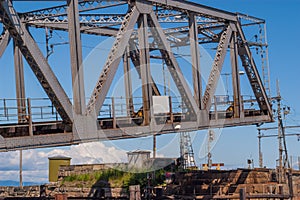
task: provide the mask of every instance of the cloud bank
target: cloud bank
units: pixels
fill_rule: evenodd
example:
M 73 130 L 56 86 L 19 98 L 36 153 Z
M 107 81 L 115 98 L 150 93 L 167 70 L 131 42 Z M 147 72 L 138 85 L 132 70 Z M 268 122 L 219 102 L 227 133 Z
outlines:
M 120 150 L 115 147 L 106 146 L 103 142 L 94 142 L 74 146 L 59 148 L 47 149 L 29 150 L 23 151 L 23 181 L 29 182 L 44 183 L 48 182 L 48 157 L 57 156 L 66 156 L 72 158 L 71 164 L 89 164 L 102 163 L 127 162 L 127 156 L 125 150 Z M 0 153 L 0 180 L 10 180 L 19 181 L 19 164 L 20 156 L 19 151 L 12 152 L 6 152 Z

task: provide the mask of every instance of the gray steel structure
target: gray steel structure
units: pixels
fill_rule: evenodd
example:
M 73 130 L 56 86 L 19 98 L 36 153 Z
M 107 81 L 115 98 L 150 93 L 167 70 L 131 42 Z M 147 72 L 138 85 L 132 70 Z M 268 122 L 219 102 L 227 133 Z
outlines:
M 184 132 L 217 127 L 228 127 L 255 124 L 272 121 L 272 109 L 250 49 L 243 27 L 253 24 L 264 24 L 264 20 L 245 15 L 228 12 L 186 1 L 172 0 L 113 0 L 67 0 L 65 5 L 42 9 L 24 13 L 17 12 L 11 0 L 0 0 L 0 17 L 3 28 L 3 32 L 0 38 L 0 54 L 1 56 L 12 39 L 14 43 L 14 51 L 16 78 L 18 114 L 18 123 L 0 124 L 0 151 L 76 144 L 91 141 L 115 139 L 133 138 L 177 132 Z M 42 51 L 30 32 L 29 27 L 68 31 L 69 37 L 71 68 L 73 92 L 72 103 L 58 80 Z M 81 34 L 89 34 L 103 36 L 114 36 L 115 40 L 89 100 L 85 103 L 84 79 L 82 66 L 82 53 Z M 162 94 L 150 74 L 152 51 L 160 52 L 160 58 L 164 61 L 177 88 L 185 108 L 185 112 L 173 113 L 172 108 L 172 101 L 170 101 L 170 112 L 163 116 L 154 115 L 152 97 Z M 22 55 L 31 68 L 61 119 L 48 122 L 40 121 L 33 122 L 31 112 L 30 100 L 26 101 Z M 127 116 L 123 117 L 117 117 L 113 98 L 109 118 L 100 118 L 99 114 L 120 63 L 124 65 Z M 230 54 L 233 94 L 232 109 L 220 111 L 211 108 L 218 106 L 214 96 L 228 49 Z M 213 43 L 217 44 L 214 61 L 207 83 L 203 85 L 200 63 L 200 53 L 199 44 Z M 193 90 L 189 87 L 186 78 L 182 72 L 183 68 L 177 60 L 172 48 L 178 46 L 190 46 L 191 56 L 191 65 L 193 76 Z M 254 102 L 258 104 L 258 109 L 246 109 L 244 105 L 246 101 L 242 99 L 239 72 L 239 64 L 243 66 L 255 97 Z M 129 71 L 132 63 L 137 71 L 142 81 L 142 90 L 143 102 L 139 112 L 135 112 L 133 103 L 132 84 Z M 127 12 L 115 14 L 103 14 L 101 9 L 127 6 Z M 162 23 L 174 23 L 170 28 L 163 28 Z M 250 20 L 251 24 L 241 24 L 242 19 Z M 174 128 L 180 123 L 180 129 Z M 181 23 L 188 23 L 184 27 Z

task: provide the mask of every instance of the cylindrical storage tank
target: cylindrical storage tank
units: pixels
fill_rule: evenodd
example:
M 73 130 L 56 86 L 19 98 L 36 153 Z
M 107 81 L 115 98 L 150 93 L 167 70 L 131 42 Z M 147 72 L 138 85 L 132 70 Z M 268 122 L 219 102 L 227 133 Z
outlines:
M 69 166 L 71 161 L 71 158 L 62 156 L 56 156 L 52 157 L 49 157 L 49 182 L 56 182 L 58 181 L 58 177 L 59 167 L 62 166 Z

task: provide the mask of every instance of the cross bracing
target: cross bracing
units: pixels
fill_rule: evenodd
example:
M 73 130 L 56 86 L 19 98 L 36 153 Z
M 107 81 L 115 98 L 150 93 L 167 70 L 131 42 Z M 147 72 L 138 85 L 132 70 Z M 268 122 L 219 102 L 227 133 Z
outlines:
M 3 99 L 0 108 L 0 116 L 1 120 L 0 131 L 1 136 L 0 147 L 2 151 L 20 148 L 32 148 L 50 146 L 68 145 L 97 140 L 133 138 L 156 134 L 191 131 L 213 127 L 226 127 L 255 124 L 272 121 L 272 111 L 251 46 L 267 46 L 256 41 L 248 41 L 245 27 L 263 24 L 264 20 L 246 15 L 233 13 L 186 1 L 161 0 L 133 1 L 67 0 L 66 4 L 34 11 L 18 12 L 11 0 L 2 0 L 0 4 L 0 16 L 3 29 L 0 39 L 0 56 L 8 46 L 13 42 L 16 80 L 16 94 L 13 106 L 7 106 L 7 99 Z M 65 31 L 68 35 L 68 40 L 71 69 L 72 97 L 68 96 L 43 52 L 32 33 L 36 28 L 54 31 Z M 82 67 L 82 34 L 104 37 L 114 37 L 114 42 L 96 81 L 92 93 L 86 96 L 84 84 L 85 80 Z M 27 62 L 47 96 L 51 107 L 43 105 L 34 106 L 34 101 L 25 95 L 24 85 L 23 58 Z M 177 96 L 164 94 L 162 87 L 157 84 L 157 76 L 151 72 L 154 58 L 162 61 L 176 88 Z M 203 69 L 199 44 L 214 45 L 211 68 L 207 80 L 203 80 Z M 224 68 L 229 69 L 231 82 L 230 91 L 232 98 L 223 98 L 222 102 L 217 94 L 220 77 Z M 119 68 L 123 68 L 125 97 L 120 101 L 115 97 L 108 96 Z M 241 94 L 242 86 L 239 73 L 240 69 L 244 70 L 253 97 L 247 99 Z M 140 102 L 134 95 L 132 89 L 133 82 L 130 74 L 132 70 L 136 71 L 141 83 Z M 188 47 L 190 60 L 188 65 L 182 63 L 174 49 L 180 47 Z M 154 108 L 155 97 L 162 96 L 169 110 L 157 112 Z M 41 110 L 41 116 L 50 115 L 49 121 L 38 119 L 33 111 L 38 106 Z M 187 68 L 191 69 L 192 78 L 186 76 Z M 180 123 L 180 131 L 174 128 Z M 52 108 L 50 114 L 44 110 Z M 250 108 L 247 104 L 256 105 Z

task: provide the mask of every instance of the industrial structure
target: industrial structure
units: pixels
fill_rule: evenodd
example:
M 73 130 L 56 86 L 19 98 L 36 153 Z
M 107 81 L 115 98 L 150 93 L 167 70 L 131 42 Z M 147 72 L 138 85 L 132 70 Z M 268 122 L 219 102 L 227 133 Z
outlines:
M 267 44 L 263 35 L 265 21 L 248 15 L 228 12 L 186 1 L 162 0 L 67 0 L 65 5 L 60 1 L 58 6 L 31 11 L 19 12 L 16 5 L 21 3 L 8 0 L 1 0 L 0 5 L 0 17 L 3 30 L 0 39 L 0 55 L 2 56 L 7 47 L 12 44 L 14 52 L 16 99 L 0 99 L 0 151 L 78 144 L 91 141 L 132 138 L 178 132 L 186 132 L 217 127 L 227 127 L 257 124 L 272 121 L 272 109 L 262 80 L 257 66 L 262 60 L 254 60 L 257 49 L 262 49 L 259 54 L 265 55 Z M 102 37 L 114 37 L 114 42 L 99 73 L 98 81 L 94 83 L 94 90 L 86 102 L 86 97 L 82 50 L 83 35 Z M 68 96 L 48 60 L 54 47 L 48 44 L 53 31 L 66 31 L 69 38 L 68 42 L 71 67 L 69 71 L 72 77 L 72 96 Z M 151 72 L 153 62 L 158 59 L 165 65 L 179 95 L 163 95 L 162 89 Z M 39 100 L 26 96 L 23 64 L 24 57 L 48 98 Z M 213 59 L 208 77 L 204 78 L 199 44 L 210 46 Z M 108 95 L 120 67 L 123 72 L 125 97 L 112 97 Z M 221 98 L 216 92 L 220 76 L 225 67 L 230 73 L 231 91 Z M 174 48 L 187 46 L 190 51 L 190 64 L 184 64 L 177 58 Z M 132 88 L 131 74 L 133 70 L 139 75 L 142 100 L 138 100 Z M 38 44 L 33 33 L 37 29 L 45 29 L 46 46 L 47 52 L 43 54 L 44 45 Z M 241 67 L 246 76 L 247 81 L 253 97 L 243 96 L 240 72 Z M 266 56 L 263 56 L 263 75 L 268 74 Z M 163 102 L 163 111 L 155 110 L 154 102 Z M 258 27 L 258 33 L 247 33 L 248 27 Z M 256 37 L 257 41 L 249 41 L 249 34 Z M 192 77 L 191 88 L 187 81 Z M 186 74 L 187 69 L 191 71 L 191 76 Z M 159 101 L 154 99 L 161 96 Z M 34 104 L 38 101 L 43 103 Z

